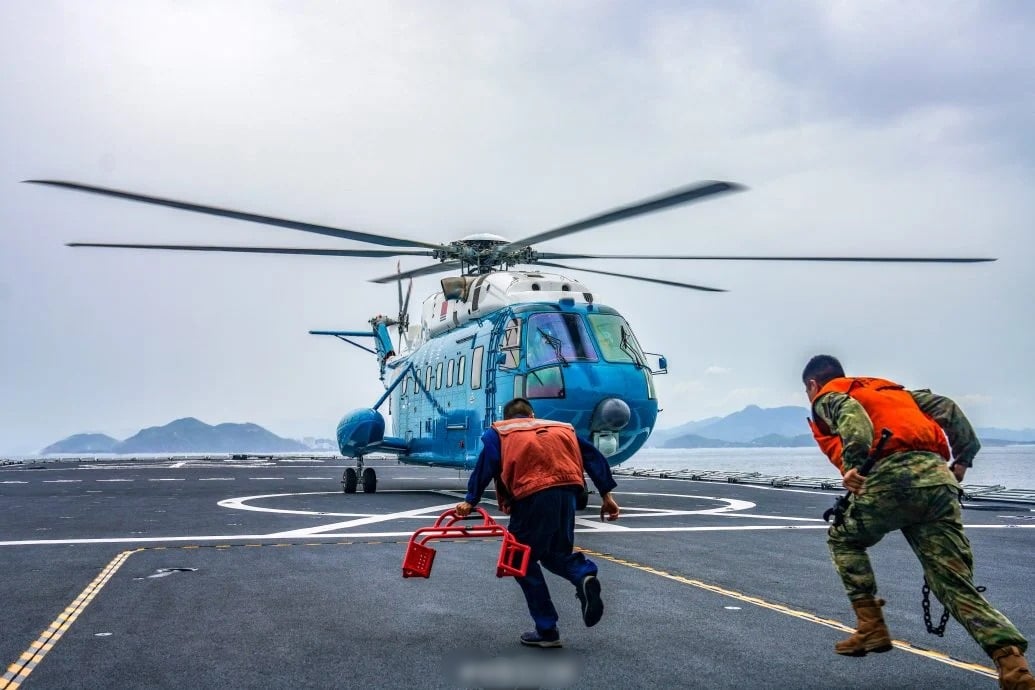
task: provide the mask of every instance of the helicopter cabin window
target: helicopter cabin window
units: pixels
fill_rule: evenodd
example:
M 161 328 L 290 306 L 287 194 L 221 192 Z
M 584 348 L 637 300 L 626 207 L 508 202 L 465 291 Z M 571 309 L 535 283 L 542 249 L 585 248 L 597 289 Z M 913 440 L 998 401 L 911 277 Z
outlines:
M 504 355 L 504 360 L 500 367 L 502 369 L 513 369 L 518 367 L 520 362 L 521 356 L 520 344 L 521 344 L 521 318 L 513 318 L 507 324 L 504 329 L 501 350 Z
M 454 382 L 454 378 L 455 360 L 450 359 L 448 363 L 446 378 L 446 387 L 452 387 Z
M 413 386 L 412 390 L 415 395 L 419 392 L 419 373 L 415 368 L 413 378 Z
M 481 388 L 482 368 L 484 349 L 483 345 L 473 349 L 472 358 L 472 363 L 470 380 L 472 389 L 476 390 Z
M 403 380 L 401 387 L 401 397 L 406 397 L 410 387 L 410 376 L 406 375 Z
M 425 372 L 425 379 L 424 386 L 426 391 L 431 390 L 432 370 L 432 366 L 428 365 Z
M 513 382 L 513 393 L 512 398 L 525 397 L 525 393 L 524 376 L 516 375 Z
M 525 377 L 524 396 L 529 399 L 540 398 L 565 398 L 563 375 L 560 366 L 553 366 L 530 372 Z
M 591 329 L 596 337 L 604 359 L 610 362 L 627 362 L 639 364 L 646 364 L 646 359 L 639 344 L 627 322 L 619 315 L 591 314 L 588 317 Z
M 465 378 L 466 355 L 459 357 L 457 372 L 457 385 L 463 385 Z
M 435 376 L 436 383 L 435 385 L 436 389 L 440 389 L 442 387 L 443 379 L 443 363 L 439 362 L 436 367 L 436 378 Z
M 590 362 L 597 361 L 597 355 L 581 315 L 566 313 L 538 313 L 529 317 L 526 330 L 527 352 L 527 363 L 530 368 L 559 362 L 563 365 L 576 361 Z

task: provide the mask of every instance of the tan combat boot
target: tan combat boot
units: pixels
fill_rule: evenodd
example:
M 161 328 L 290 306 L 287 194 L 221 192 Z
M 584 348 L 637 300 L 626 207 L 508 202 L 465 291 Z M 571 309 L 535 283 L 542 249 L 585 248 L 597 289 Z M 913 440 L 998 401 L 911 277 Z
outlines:
M 999 686 L 1007 690 L 1035 690 L 1035 678 L 1031 673 L 1026 660 L 1018 647 L 1014 646 L 1006 646 L 992 652 L 991 656 L 999 672 Z
M 835 643 L 835 650 L 838 654 L 850 656 L 863 656 L 871 652 L 877 653 L 889 651 L 892 647 L 890 635 L 883 618 L 881 608 L 886 602 L 882 599 L 876 599 L 870 597 L 852 602 L 858 620 L 856 632 L 847 639 Z

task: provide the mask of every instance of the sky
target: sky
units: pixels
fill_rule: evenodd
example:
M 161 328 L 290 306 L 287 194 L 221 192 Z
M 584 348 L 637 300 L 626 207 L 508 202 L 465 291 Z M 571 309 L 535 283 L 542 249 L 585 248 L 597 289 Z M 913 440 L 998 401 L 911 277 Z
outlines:
M 518 239 L 695 181 L 729 179 L 750 190 L 560 238 L 536 247 L 547 252 L 980 256 L 998 261 L 971 265 L 781 264 L 702 261 L 570 261 L 576 265 L 722 287 L 727 293 L 704 293 L 567 270 L 628 319 L 645 349 L 667 355 L 670 373 L 657 379 L 661 428 L 758 405 L 807 405 L 799 376 L 807 357 L 820 352 L 839 356 L 849 374 L 880 376 L 952 396 L 977 426 L 1035 427 L 1035 330 L 1032 325 L 1035 195 L 1035 7 L 1024 1 L 907 3 L 885 1 L 687 2 L 66 2 L 7 0 L 0 13 L 0 453 L 30 453 L 76 432 L 103 432 L 118 438 L 189 415 L 210 423 L 255 422 L 281 435 L 330 437 L 344 412 L 371 405 L 383 391 L 373 356 L 307 330 L 364 328 L 371 315 L 396 312 L 396 287 L 368 282 L 395 270 L 395 260 L 66 248 L 65 242 L 197 243 L 344 248 L 358 243 L 22 183 L 26 179 L 62 179 L 411 239 L 443 243 L 480 231 Z M 420 299 L 438 290 L 438 275 L 416 279 L 411 316 L 418 319 Z M 428 262 L 407 256 L 403 271 Z

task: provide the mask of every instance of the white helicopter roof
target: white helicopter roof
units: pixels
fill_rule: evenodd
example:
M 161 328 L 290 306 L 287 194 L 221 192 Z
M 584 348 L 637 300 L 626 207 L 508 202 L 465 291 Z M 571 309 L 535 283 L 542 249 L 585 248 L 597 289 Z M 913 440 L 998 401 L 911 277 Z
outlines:
M 593 297 L 586 285 L 567 277 L 555 274 L 527 271 L 498 271 L 476 276 L 468 276 L 443 279 L 444 291 L 433 294 L 424 301 L 422 310 L 421 333 L 425 338 L 432 337 L 464 325 L 472 319 L 482 318 L 500 309 L 517 304 L 533 302 L 556 302 L 563 298 L 571 299 L 580 303 L 589 303 L 593 301 Z

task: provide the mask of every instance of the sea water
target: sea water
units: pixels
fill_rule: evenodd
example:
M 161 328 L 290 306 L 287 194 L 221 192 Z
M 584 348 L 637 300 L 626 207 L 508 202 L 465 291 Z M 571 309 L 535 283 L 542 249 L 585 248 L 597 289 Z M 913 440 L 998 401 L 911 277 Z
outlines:
M 685 469 L 736 472 L 758 472 L 769 475 L 815 478 L 836 478 L 840 475 L 816 447 L 798 447 L 794 448 L 766 448 L 642 449 L 620 466 L 626 468 L 678 470 Z M 1035 445 L 1014 445 L 982 448 L 975 460 L 974 465 L 967 473 L 963 483 L 970 485 L 1000 485 L 1010 489 L 1035 490 Z M 123 456 L 108 454 L 89 454 L 90 457 L 118 460 L 127 460 L 132 457 L 168 458 L 171 454 L 141 454 L 134 456 Z M 312 451 L 304 454 L 333 459 L 340 459 L 336 453 Z M 7 460 L 36 460 L 39 456 L 2 456 Z M 190 458 L 192 454 L 174 454 L 178 458 Z M 48 456 L 45 460 L 55 460 L 65 456 Z M 81 457 L 88 454 L 77 454 L 69 457 Z M 218 454 L 198 454 L 204 456 Z
M 836 478 L 840 475 L 818 448 L 762 448 L 642 449 L 620 466 L 627 468 L 658 469 L 685 469 L 736 472 L 759 472 L 766 475 L 791 476 L 814 478 Z M 966 474 L 963 485 L 1000 485 L 1010 489 L 1035 489 L 1035 445 L 1015 445 L 983 448 Z

